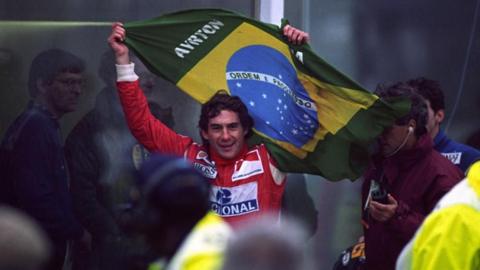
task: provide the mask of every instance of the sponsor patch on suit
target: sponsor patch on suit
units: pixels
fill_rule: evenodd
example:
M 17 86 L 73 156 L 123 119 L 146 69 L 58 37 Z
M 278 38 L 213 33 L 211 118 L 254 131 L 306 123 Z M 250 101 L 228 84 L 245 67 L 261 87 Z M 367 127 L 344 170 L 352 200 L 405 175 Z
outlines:
M 256 182 L 249 183 L 233 187 L 226 187 L 212 186 L 212 190 L 210 198 L 211 209 L 220 216 L 228 217 L 231 216 L 237 216 L 247 214 L 253 212 L 259 211 L 259 206 L 257 194 L 258 194 L 258 187 Z
M 233 174 L 232 175 L 232 181 L 236 181 L 244 179 L 258 174 L 262 174 L 264 172 L 261 159 L 258 150 L 255 150 L 248 153 L 245 160 L 237 161 L 235 165 Z
M 451 152 L 447 153 L 440 153 L 449 160 L 455 165 L 460 164 L 461 160 L 462 152 Z
M 204 151 L 199 151 L 197 154 L 196 159 L 193 163 L 194 168 L 207 178 L 211 179 L 215 179 L 216 178 L 218 173 L 215 166 L 213 162 L 209 160 L 208 154 Z

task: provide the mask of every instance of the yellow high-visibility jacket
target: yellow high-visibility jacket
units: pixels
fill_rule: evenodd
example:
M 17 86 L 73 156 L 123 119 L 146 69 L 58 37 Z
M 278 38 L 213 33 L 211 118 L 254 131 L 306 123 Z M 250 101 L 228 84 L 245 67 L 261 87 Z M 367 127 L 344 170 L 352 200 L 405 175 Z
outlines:
M 411 269 L 416 270 L 436 270 L 440 269 L 459 270 L 480 269 L 480 160 L 473 164 L 469 170 L 466 178 L 458 184 L 439 201 L 437 205 L 430 215 L 426 218 L 422 225 L 417 231 L 414 237 L 402 252 L 397 261 L 397 270 Z
M 224 252 L 226 247 L 228 238 L 231 236 L 231 229 L 227 223 L 220 217 L 209 211 L 195 226 L 177 251 L 172 259 L 168 262 L 161 259 L 153 263 L 149 266 L 148 270 L 218 270 L 222 265 Z

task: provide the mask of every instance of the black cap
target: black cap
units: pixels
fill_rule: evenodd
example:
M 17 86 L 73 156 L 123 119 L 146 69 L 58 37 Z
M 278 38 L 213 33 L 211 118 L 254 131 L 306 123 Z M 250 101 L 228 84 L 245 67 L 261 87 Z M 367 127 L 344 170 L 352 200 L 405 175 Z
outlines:
M 205 215 L 209 207 L 209 202 L 210 185 L 207 179 L 194 169 L 191 163 L 181 158 L 156 154 L 152 154 L 150 158 L 145 162 L 140 169 L 137 179 L 137 183 L 148 205 L 162 215 L 166 215 L 170 222 L 195 219 L 199 219 Z

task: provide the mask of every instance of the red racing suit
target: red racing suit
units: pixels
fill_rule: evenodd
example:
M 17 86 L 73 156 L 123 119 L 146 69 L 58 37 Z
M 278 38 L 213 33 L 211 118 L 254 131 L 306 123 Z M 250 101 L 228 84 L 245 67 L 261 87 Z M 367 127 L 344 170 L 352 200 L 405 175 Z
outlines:
M 229 160 L 222 159 L 214 150 L 194 142 L 191 138 L 177 134 L 152 115 L 149 110 L 147 101 L 139 85 L 138 78 L 133 72 L 133 64 L 117 66 L 118 79 L 117 86 L 119 94 L 129 128 L 138 141 L 146 147 L 149 151 L 182 156 L 193 162 L 193 166 L 197 169 L 206 177 L 211 180 L 212 190 L 210 197 L 210 202 L 212 210 L 231 224 L 236 225 L 240 221 L 266 213 L 278 216 L 280 211 L 281 201 L 285 186 L 285 174 L 277 169 L 274 161 L 263 144 L 249 148 L 245 145 L 236 158 Z M 129 76 L 122 76 L 127 72 Z

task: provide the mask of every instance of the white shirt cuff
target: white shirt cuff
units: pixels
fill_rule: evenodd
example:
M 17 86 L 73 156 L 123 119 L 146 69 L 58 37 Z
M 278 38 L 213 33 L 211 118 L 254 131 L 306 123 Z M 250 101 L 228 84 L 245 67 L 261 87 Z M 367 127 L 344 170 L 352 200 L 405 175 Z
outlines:
M 135 64 L 132 61 L 132 63 L 124 65 L 120 65 L 116 64 L 117 78 L 117 82 L 125 82 L 123 81 L 132 82 L 137 81 L 139 77 L 135 74 L 134 69 Z

